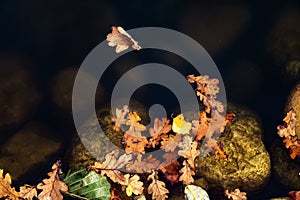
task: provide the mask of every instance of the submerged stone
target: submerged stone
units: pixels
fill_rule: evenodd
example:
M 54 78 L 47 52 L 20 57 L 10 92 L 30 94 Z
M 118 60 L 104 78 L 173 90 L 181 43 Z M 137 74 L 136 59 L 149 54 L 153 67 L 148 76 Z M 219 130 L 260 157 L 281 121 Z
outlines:
M 292 109 L 295 111 L 297 119 L 299 120 L 300 118 L 300 83 L 298 83 L 292 91 L 290 95 L 289 96 L 286 106 L 284 116 L 285 116 L 288 111 Z M 296 127 L 296 134 L 300 139 L 300 123 L 298 123 Z
M 49 165 L 49 161 L 54 161 L 58 159 L 59 153 L 63 146 L 63 139 L 58 136 L 54 137 L 55 133 L 46 126 L 40 123 L 34 122 L 30 122 L 21 130 L 16 133 L 11 137 L 1 146 L 0 151 L 0 167 L 12 175 L 13 180 L 23 181 L 30 180 L 34 178 L 32 174 L 38 175 L 36 174 L 42 175 Z
M 101 107 L 97 111 L 97 115 L 98 119 L 87 119 L 80 128 L 83 134 L 79 138 L 78 134 L 74 134 L 74 137 L 70 146 L 66 154 L 66 160 L 70 168 L 86 167 L 93 164 L 97 159 L 94 157 L 98 157 L 98 160 L 103 161 L 106 154 L 111 153 L 113 145 L 116 148 L 125 149 L 121 142 L 124 132 L 122 131 L 116 132 L 113 128 L 115 124 L 112 120 L 113 115 L 109 106 L 106 105 Z M 145 108 L 138 102 L 133 102 L 129 109 L 136 111 L 141 118 L 143 120 L 148 118 L 146 112 Z M 98 124 L 100 124 L 103 131 L 100 130 Z M 122 108 L 123 105 L 119 107 Z M 99 134 L 102 132 L 103 134 Z
M 295 160 L 291 159 L 289 153 L 289 149 L 286 149 L 284 144 L 281 140 L 277 140 L 273 145 L 271 149 L 271 157 L 273 165 L 273 169 L 274 175 L 278 182 L 282 185 L 287 189 L 291 191 L 293 190 L 295 191 L 299 191 L 300 189 L 300 178 L 299 174 L 300 170 L 300 161 L 296 159 Z
M 41 95 L 38 88 L 38 84 L 35 77 L 33 72 L 30 68 L 30 64 L 25 60 L 19 56 L 11 55 L 1 55 L 0 58 L 0 120 L 0 129 L 2 133 L 15 131 L 21 125 L 31 118 L 35 113 L 40 103 L 41 99 Z
M 267 43 L 267 48 L 266 46 L 267 51 L 276 62 L 283 67 L 290 61 L 295 60 L 300 60 L 300 22 L 299 20 L 300 16 L 300 12 L 298 8 L 294 7 L 287 7 L 272 28 L 271 27 L 270 33 L 267 38 L 268 38 Z
M 271 165 L 270 160 L 270 156 L 266 150 L 261 138 L 262 132 L 259 124 L 256 118 L 251 115 L 247 115 L 249 112 L 242 109 L 234 111 L 238 107 L 230 108 L 228 110 L 235 113 L 236 117 L 232 125 L 227 127 L 225 133 L 218 139 L 223 145 L 224 151 L 227 155 L 227 159 L 222 159 L 218 156 L 209 155 L 205 157 L 200 157 L 195 160 L 195 165 L 196 175 L 204 178 L 208 183 L 210 191 L 214 191 L 214 195 L 223 194 L 224 190 L 233 190 L 237 188 L 248 193 L 255 192 L 261 189 L 267 182 L 270 176 Z

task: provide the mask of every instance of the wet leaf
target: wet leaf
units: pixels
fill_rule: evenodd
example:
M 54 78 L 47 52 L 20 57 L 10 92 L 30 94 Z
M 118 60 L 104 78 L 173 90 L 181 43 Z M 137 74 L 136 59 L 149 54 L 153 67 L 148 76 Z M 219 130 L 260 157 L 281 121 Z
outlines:
M 120 130 L 120 126 L 123 125 L 125 125 L 127 121 L 127 117 L 129 113 L 129 110 L 127 105 L 124 105 L 122 109 L 120 109 L 116 108 L 116 118 L 115 116 L 112 120 L 115 122 L 114 130 L 118 132 Z
M 110 193 L 110 184 L 107 180 L 105 176 L 102 176 L 98 174 L 94 171 L 88 171 L 85 169 L 80 169 L 73 172 L 69 172 L 66 176 L 64 180 L 67 185 L 68 185 L 69 189 L 70 190 L 66 193 L 69 195 L 80 199 L 90 199 L 109 200 L 111 196 Z
M 194 168 L 194 161 L 196 157 L 200 155 L 200 151 L 198 150 L 197 149 L 198 143 L 196 141 L 192 141 L 192 138 L 189 136 L 185 136 L 182 142 L 178 145 L 182 150 L 179 150 L 177 154 L 187 159 L 187 161 L 192 168 Z
M 235 191 L 230 192 L 227 190 L 225 190 L 225 195 L 228 199 L 235 200 L 247 200 L 246 193 L 247 192 L 241 192 L 238 188 L 234 190 Z
M 134 171 L 138 173 L 149 173 L 153 170 L 155 170 L 160 163 L 160 161 L 155 158 L 153 158 L 151 154 L 146 158 L 142 159 L 142 155 L 140 154 L 139 154 L 134 162 L 129 163 L 126 167 L 127 170 L 130 171 Z
M 23 199 L 30 200 L 31 200 L 38 196 L 37 193 L 36 187 L 34 186 L 24 185 L 26 186 L 22 186 L 21 185 L 19 194 Z

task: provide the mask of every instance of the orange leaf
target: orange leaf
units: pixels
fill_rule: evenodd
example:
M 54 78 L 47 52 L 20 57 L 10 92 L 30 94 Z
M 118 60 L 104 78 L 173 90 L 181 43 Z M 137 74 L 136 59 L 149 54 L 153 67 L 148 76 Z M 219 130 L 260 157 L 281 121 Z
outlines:
M 175 134 L 177 135 L 169 135 L 168 137 L 164 137 L 162 141 L 161 142 L 161 146 L 160 148 L 165 150 L 167 152 L 173 152 L 176 148 L 181 140 L 181 135 L 179 134 Z
M 6 197 L 6 199 L 17 200 L 19 199 L 19 195 L 16 191 L 15 188 L 11 187 L 11 182 L 12 184 L 11 177 L 7 172 L 4 177 L 3 175 L 3 171 L 1 168 L 0 173 L 0 198 Z
M 21 185 L 19 194 L 23 199 L 32 200 L 34 199 L 35 196 L 37 199 L 38 194 L 37 196 L 37 192 L 36 187 L 32 186 L 27 186 L 28 185 L 24 186 L 22 186 Z
M 165 137 L 166 137 L 166 134 L 172 129 L 172 125 L 168 124 L 170 123 L 170 120 L 165 118 L 160 119 L 156 118 L 154 121 L 154 126 L 153 128 L 149 128 L 149 132 L 151 136 L 151 139 L 149 141 L 149 145 L 153 148 L 158 145 L 160 140 Z
M 160 163 L 160 161 L 155 158 L 154 157 L 153 159 L 151 154 L 146 158 L 142 159 L 142 155 L 140 153 L 137 157 L 137 158 L 138 159 L 133 162 L 129 163 L 126 167 L 127 170 L 132 171 L 132 170 L 137 172 L 138 173 L 149 173 L 153 170 L 155 170 Z

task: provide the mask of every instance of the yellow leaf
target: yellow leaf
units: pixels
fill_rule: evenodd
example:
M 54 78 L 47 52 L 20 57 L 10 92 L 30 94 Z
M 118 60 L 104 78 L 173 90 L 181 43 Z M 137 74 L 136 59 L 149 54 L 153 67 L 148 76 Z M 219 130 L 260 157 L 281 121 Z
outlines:
M 173 119 L 173 123 L 172 128 L 173 131 L 179 134 L 188 134 L 192 127 L 192 124 L 190 122 L 186 122 L 184 119 L 184 118 L 183 114 L 181 114 L 179 115 Z
M 128 184 L 126 188 L 126 192 L 127 196 L 131 196 L 132 194 L 132 193 L 136 195 L 138 195 L 142 194 L 144 189 L 143 186 L 143 182 L 139 181 L 140 177 L 137 175 L 132 176 L 129 180 L 128 183 Z M 129 174 L 127 174 L 124 176 L 128 175 L 129 177 Z

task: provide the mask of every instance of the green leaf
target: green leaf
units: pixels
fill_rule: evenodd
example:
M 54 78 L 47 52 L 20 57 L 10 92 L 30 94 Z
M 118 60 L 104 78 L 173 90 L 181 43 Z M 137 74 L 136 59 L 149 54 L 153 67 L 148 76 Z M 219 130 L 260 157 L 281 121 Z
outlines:
M 73 172 L 69 171 L 64 179 L 64 181 L 68 186 L 69 190 L 66 194 L 79 199 L 90 200 L 109 200 L 111 195 L 110 192 L 110 184 L 107 180 L 105 176 L 102 176 L 98 174 L 94 171 L 88 171 L 85 169 L 80 169 Z

